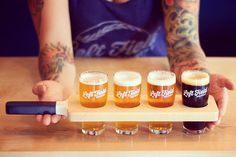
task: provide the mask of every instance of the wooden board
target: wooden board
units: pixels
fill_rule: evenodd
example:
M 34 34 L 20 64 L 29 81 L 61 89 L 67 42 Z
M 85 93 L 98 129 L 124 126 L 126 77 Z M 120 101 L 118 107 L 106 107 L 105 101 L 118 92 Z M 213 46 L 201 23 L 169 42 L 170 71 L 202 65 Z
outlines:
M 236 135 L 236 116 L 235 112 L 236 108 L 236 91 L 230 91 L 228 105 L 226 113 L 222 119 L 221 123 L 213 130 L 201 135 L 188 135 L 182 132 L 182 123 L 173 123 L 173 131 L 168 135 L 164 135 L 160 136 L 149 133 L 147 127 L 148 123 L 141 123 L 138 133 L 133 136 L 126 136 L 115 134 L 113 123 L 106 123 L 107 127 L 103 135 L 93 137 L 82 134 L 80 128 L 81 124 L 63 120 L 58 123 L 46 127 L 40 123 L 36 123 L 35 116 L 10 116 L 5 114 L 5 102 L 11 100 L 33 100 L 38 101 L 37 97 L 32 94 L 32 87 L 36 82 L 40 80 L 37 69 L 37 57 L 19 57 L 21 58 L 7 57 L 5 58 L 0 58 L 0 111 L 1 115 L 0 122 L 0 157 L 11 156 L 13 154 L 18 157 L 25 156 L 23 157 L 31 156 L 35 157 L 48 155 L 46 157 L 56 156 L 58 157 L 71 156 L 109 156 L 115 157 L 115 154 L 125 157 L 140 156 L 173 156 L 178 157 L 193 156 L 206 157 L 210 156 L 219 157 L 219 156 L 226 157 L 229 152 L 232 157 L 235 156 L 236 144 L 235 145 Z M 113 87 L 112 80 L 113 73 L 118 70 L 135 70 L 146 76 L 148 71 L 160 69 L 164 69 L 168 70 L 169 67 L 167 58 L 148 57 L 140 58 L 80 58 L 75 61 L 78 75 L 83 71 L 90 70 L 106 71 L 109 75 L 109 81 L 110 89 Z M 207 58 L 212 72 L 222 74 L 236 83 L 236 73 L 232 67 L 236 67 L 236 58 L 223 57 L 215 58 Z M 144 84 L 142 93 L 146 93 L 146 84 Z M 146 83 L 146 77 L 143 77 L 143 82 Z
M 69 120 L 73 122 L 94 121 L 173 121 L 177 122 L 186 121 L 216 121 L 218 118 L 218 109 L 215 102 L 213 97 L 209 96 L 208 106 L 201 108 L 191 108 L 183 105 L 181 95 L 177 95 L 176 98 L 175 103 L 173 106 L 165 108 L 158 108 L 148 105 L 147 101 L 144 96 L 139 106 L 134 108 L 122 108 L 115 106 L 114 102 L 110 99 L 104 107 L 98 108 L 87 108 L 80 105 L 78 97 L 75 96 L 70 99 L 68 113 L 69 111 Z

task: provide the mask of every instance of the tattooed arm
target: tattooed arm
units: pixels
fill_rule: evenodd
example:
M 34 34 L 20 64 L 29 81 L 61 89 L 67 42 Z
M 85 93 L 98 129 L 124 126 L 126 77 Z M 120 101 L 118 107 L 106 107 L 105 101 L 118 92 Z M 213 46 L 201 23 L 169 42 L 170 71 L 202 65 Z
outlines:
M 168 53 L 168 57 L 171 69 L 173 71 L 176 73 L 179 83 L 181 74 L 184 70 L 193 69 L 203 70 L 208 72 L 207 64 L 205 55 L 200 45 L 199 38 L 198 26 L 199 6 L 200 0 L 163 0 L 163 5 L 166 34 L 167 45 Z M 215 74 L 211 74 L 210 87 L 210 94 L 214 97 L 219 109 L 219 120 L 216 122 L 208 123 L 208 128 L 213 128 L 215 125 L 220 123 L 221 119 L 225 113 L 227 104 L 227 97 L 228 97 L 226 89 L 233 90 L 235 87 L 232 81 L 221 75 Z
M 164 13 L 165 17 L 165 27 L 167 35 L 166 38 L 167 39 L 168 57 L 171 68 L 177 75 L 178 80 L 180 81 L 180 76 L 183 71 L 187 69 L 202 69 L 207 70 L 206 57 L 202 50 L 199 42 L 198 29 L 198 24 L 199 4 L 199 0 L 165 0 L 163 4 Z
M 40 100 L 48 101 L 63 100 L 69 97 L 72 92 L 74 83 L 75 75 L 75 69 L 73 56 L 69 15 L 68 0 L 28 0 L 30 10 L 33 20 L 38 36 L 40 48 L 39 61 L 39 70 L 42 81 L 36 84 L 33 88 L 33 92 L 38 96 Z M 55 123 L 59 121 L 61 117 L 59 116 L 52 116 L 47 115 L 43 116 L 37 116 L 37 121 L 42 121 L 45 125 L 49 125 L 51 122 Z

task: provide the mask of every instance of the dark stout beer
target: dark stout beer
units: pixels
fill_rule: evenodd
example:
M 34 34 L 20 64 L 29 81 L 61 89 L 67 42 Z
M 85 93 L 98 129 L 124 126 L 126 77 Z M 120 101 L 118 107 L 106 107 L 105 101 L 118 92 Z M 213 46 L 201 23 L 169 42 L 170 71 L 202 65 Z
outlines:
M 184 71 L 181 77 L 182 85 L 182 99 L 183 103 L 185 106 L 197 108 L 206 106 L 208 101 L 209 93 L 209 77 L 208 73 L 201 71 L 196 70 L 193 70 L 189 71 Z M 185 132 L 195 134 L 199 134 L 204 132 L 204 127 L 205 129 L 206 123 L 204 122 L 184 122 L 184 128 Z
M 200 86 L 194 86 L 183 83 L 182 84 L 182 96 L 183 104 L 190 107 L 193 107 L 197 108 L 207 106 L 207 103 L 209 94 L 208 90 L 209 86 L 209 84 Z

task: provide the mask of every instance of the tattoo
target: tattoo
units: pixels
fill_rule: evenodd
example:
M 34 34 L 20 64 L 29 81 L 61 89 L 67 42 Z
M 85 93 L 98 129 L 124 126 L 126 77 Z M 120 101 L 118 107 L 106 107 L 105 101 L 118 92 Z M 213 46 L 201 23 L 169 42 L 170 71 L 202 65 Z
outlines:
M 67 46 L 62 45 L 59 41 L 57 44 L 49 43 L 51 44 L 45 44 L 44 48 L 41 51 L 39 57 L 39 69 L 41 77 L 44 80 L 57 80 L 63 70 L 63 68 L 67 63 L 72 64 L 73 64 L 74 60 L 73 61 L 73 56 L 71 52 L 71 48 Z
M 198 24 L 199 0 L 163 0 L 163 7 L 165 18 L 165 27 L 167 35 L 166 38 L 167 41 L 168 57 L 171 69 L 173 71 L 179 76 L 184 70 L 191 69 L 206 69 L 207 65 L 206 64 L 206 58 L 201 48 L 199 40 Z
M 177 78 L 180 82 L 180 76 L 183 71 L 191 69 L 199 70 L 208 71 L 206 67 L 207 67 L 206 60 L 205 56 L 198 44 L 193 43 L 189 43 L 189 45 L 185 45 L 184 47 L 179 49 L 176 51 L 172 49 L 169 49 L 168 57 L 170 65 L 171 70 L 175 72 L 177 74 Z
M 38 34 L 38 35 L 40 34 L 41 18 L 41 13 L 43 9 L 44 4 L 44 0 L 28 0 L 28 1 L 30 12 L 32 16 L 33 21 L 35 26 L 36 31 Z

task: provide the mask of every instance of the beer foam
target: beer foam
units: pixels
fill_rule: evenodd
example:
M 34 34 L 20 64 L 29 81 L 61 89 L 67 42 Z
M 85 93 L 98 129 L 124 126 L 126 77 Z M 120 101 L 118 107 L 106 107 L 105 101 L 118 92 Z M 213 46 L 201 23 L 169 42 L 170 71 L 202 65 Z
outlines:
M 181 81 L 185 84 L 195 86 L 203 86 L 209 84 L 210 81 L 209 74 L 205 72 L 197 70 L 187 70 L 189 71 L 184 71 L 181 76 Z
M 115 73 L 113 79 L 113 80 L 116 85 L 123 86 L 136 86 L 141 84 L 141 80 L 142 80 L 141 76 L 138 72 L 130 71 L 119 71 Z
M 170 86 L 176 83 L 176 76 L 173 72 L 167 71 L 160 70 L 156 71 L 153 71 L 149 72 L 147 79 L 148 83 L 152 85 L 161 86 Z
M 101 72 L 95 71 L 87 71 L 85 72 L 84 72 L 80 74 L 80 78 L 79 81 L 84 84 L 91 85 L 100 85 L 104 84 L 108 82 L 107 74 Z

